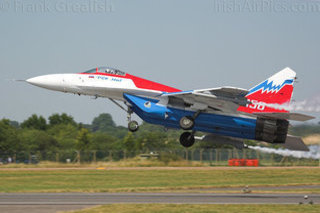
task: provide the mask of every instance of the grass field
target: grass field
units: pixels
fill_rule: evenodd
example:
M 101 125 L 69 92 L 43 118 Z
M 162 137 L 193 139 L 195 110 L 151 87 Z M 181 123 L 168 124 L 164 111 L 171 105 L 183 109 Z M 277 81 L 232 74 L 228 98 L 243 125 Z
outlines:
M 172 161 L 167 163 L 157 160 L 143 160 L 136 158 L 132 159 L 129 159 L 117 161 L 102 162 L 90 163 L 80 163 L 82 164 L 74 163 L 65 163 L 46 161 L 42 161 L 37 164 L 31 164 L 15 163 L 0 165 L 0 168 L 85 168 L 92 167 L 90 168 L 103 167 L 169 167 L 167 166 L 174 167 L 201 167 L 210 166 L 210 162 L 188 161 L 183 160 L 177 161 Z M 225 163 L 223 164 L 227 165 L 227 161 L 222 163 Z
M 318 213 L 319 211 L 320 205 L 253 205 L 215 205 L 217 204 L 208 205 L 200 204 L 202 205 L 176 204 L 114 204 L 110 205 L 106 205 L 78 211 L 72 211 L 78 213 L 102 213 L 106 212 L 111 213 L 135 213 L 142 212 L 165 213 L 206 213 L 210 212 L 215 213 L 235 213 L 233 212 L 242 213 L 248 213 L 252 212 L 257 213 L 268 213 L 272 212 L 285 213 L 295 213 L 299 212 L 310 213 Z
M 0 192 L 124 192 L 167 191 L 180 191 L 194 189 L 209 189 L 213 187 L 242 187 L 246 185 L 253 186 L 275 186 L 315 184 L 320 186 L 320 168 L 239 168 L 235 169 L 225 168 L 203 168 L 156 168 L 115 169 L 109 170 L 81 169 L 29 170 L 28 169 L 0 170 L 0 180 L 1 178 Z M 305 189 L 298 192 L 319 193 L 319 189 Z

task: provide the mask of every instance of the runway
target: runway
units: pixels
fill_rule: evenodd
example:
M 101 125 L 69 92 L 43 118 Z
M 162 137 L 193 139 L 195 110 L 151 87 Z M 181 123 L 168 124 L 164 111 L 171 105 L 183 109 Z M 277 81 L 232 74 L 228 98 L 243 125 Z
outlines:
M 235 204 L 296 204 L 304 200 L 304 194 L 253 194 L 249 193 L 237 194 L 204 193 L 203 193 L 0 193 L 0 205 L 95 205 L 117 203 L 185 203 L 226 204 L 230 203 Z M 309 195 L 309 200 L 313 200 L 314 203 L 320 203 L 320 194 Z
M 311 201 L 315 204 L 320 204 L 320 194 L 313 194 L 308 196 L 308 199 L 305 199 L 303 194 L 256 194 L 252 193 L 244 194 L 197 193 L 0 193 L 0 212 L 53 212 L 65 210 L 79 209 L 96 205 L 119 203 L 164 203 L 187 204 L 291 204 L 308 203 Z

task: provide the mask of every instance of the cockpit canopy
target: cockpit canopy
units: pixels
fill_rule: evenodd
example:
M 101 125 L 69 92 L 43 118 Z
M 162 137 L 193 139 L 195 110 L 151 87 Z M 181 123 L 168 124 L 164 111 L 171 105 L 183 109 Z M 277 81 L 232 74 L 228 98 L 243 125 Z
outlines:
M 103 73 L 117 75 L 121 76 L 125 76 L 126 73 L 121 71 L 120 70 L 108 67 L 96 67 L 98 68 L 91 69 L 87 71 L 83 72 L 84 73 Z

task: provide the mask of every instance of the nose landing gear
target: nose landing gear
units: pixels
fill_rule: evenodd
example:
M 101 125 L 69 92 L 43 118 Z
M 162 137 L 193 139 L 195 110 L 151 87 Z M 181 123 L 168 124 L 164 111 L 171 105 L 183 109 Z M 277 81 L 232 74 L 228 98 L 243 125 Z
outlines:
M 132 132 L 136 132 L 139 128 L 139 125 L 137 121 L 133 120 L 131 120 L 131 116 L 133 112 L 132 111 L 130 107 L 128 107 L 127 115 L 128 123 L 128 130 Z
M 131 116 L 133 112 L 130 106 L 125 102 L 126 106 L 127 104 L 128 109 L 126 109 L 117 102 L 111 98 L 108 99 L 111 101 L 123 110 L 127 112 L 128 128 L 128 130 L 132 132 L 136 132 L 139 128 L 139 125 L 137 121 L 133 120 L 131 120 Z
M 128 124 L 128 130 L 132 132 L 136 132 L 139 128 L 138 122 L 134 120 L 133 121 L 129 121 Z

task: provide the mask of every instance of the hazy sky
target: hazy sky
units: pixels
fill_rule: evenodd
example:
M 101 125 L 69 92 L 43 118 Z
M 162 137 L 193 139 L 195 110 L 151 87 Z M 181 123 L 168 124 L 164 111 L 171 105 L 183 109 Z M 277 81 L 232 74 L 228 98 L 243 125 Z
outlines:
M 73 116 L 77 122 L 90 123 L 94 117 L 103 112 L 111 113 L 117 124 L 126 125 L 126 114 L 106 99 L 93 100 L 89 97 L 67 94 L 45 90 L 24 83 L 12 82 L 7 79 L 25 79 L 39 75 L 59 73 L 74 73 L 84 71 L 97 66 L 111 66 L 132 74 L 185 90 L 223 86 L 232 86 L 249 88 L 280 70 L 288 66 L 298 73 L 299 83 L 295 86 L 294 99 L 300 100 L 319 95 L 320 63 L 320 1 L 301 1 L 261 0 L 253 1 L 213 0 L 169 0 L 117 1 L 83 0 L 79 1 L 61 0 L 42 1 L 22 0 L 0 0 L 0 65 L 1 75 L 0 88 L 1 112 L 0 116 L 21 122 L 34 113 L 47 117 L 53 113 L 65 112 Z

